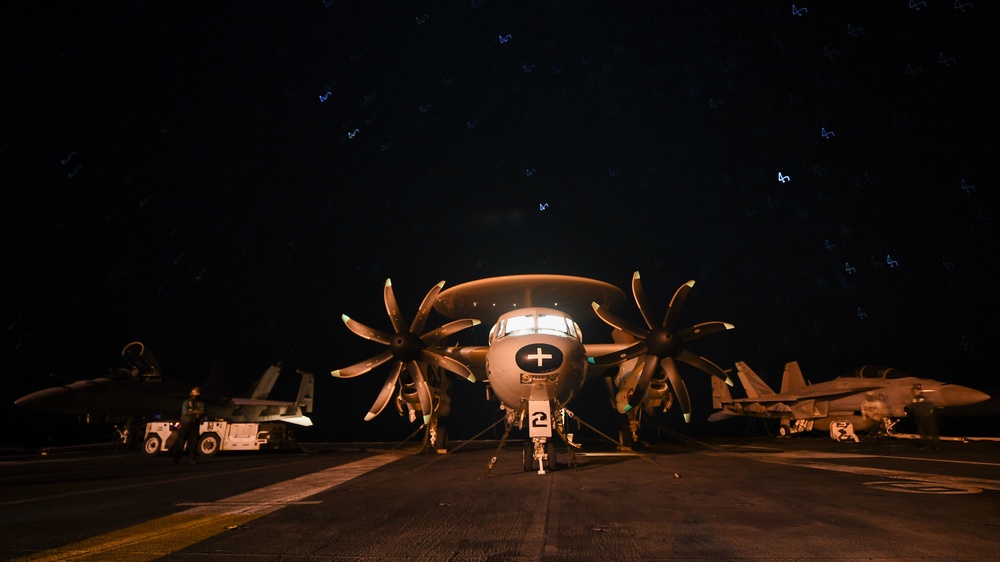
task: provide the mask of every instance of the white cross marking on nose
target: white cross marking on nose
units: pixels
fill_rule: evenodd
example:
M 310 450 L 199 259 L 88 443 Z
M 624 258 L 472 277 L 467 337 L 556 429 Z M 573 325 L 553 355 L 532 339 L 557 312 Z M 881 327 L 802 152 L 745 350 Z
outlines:
M 537 359 L 537 366 L 540 367 L 543 365 L 543 359 L 551 359 L 553 356 L 550 354 L 543 354 L 541 348 L 538 346 L 536 354 L 529 354 L 527 357 L 528 360 Z

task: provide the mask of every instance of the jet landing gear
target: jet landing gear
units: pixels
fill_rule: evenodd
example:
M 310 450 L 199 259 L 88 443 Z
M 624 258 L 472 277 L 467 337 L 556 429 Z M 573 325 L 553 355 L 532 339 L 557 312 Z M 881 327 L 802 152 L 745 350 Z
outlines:
M 556 448 L 554 442 L 544 437 L 535 437 L 524 443 L 523 454 L 523 464 L 525 472 L 532 471 L 536 471 L 540 474 L 546 474 L 546 470 L 551 471 L 555 470 L 556 464 Z
M 525 472 L 536 471 L 540 475 L 556 469 L 556 445 L 552 438 L 553 423 L 551 412 L 552 406 L 549 401 L 524 401 L 515 411 L 501 405 L 501 409 L 506 410 L 506 427 L 497 450 L 497 454 L 503 447 L 512 428 L 523 429 L 525 420 L 529 423 L 529 439 L 524 443 L 522 451 L 522 464 Z M 560 416 L 556 419 L 555 428 L 570 447 L 580 447 L 565 436 L 561 416 L 566 410 L 560 407 Z M 483 477 L 487 479 L 499 456 L 494 455 L 490 461 Z
M 434 451 L 438 454 L 447 454 L 448 450 L 448 434 L 446 425 L 440 419 L 436 412 L 431 417 L 430 423 L 425 434 L 425 438 L 424 449 L 429 449 Z
M 529 432 L 530 441 L 525 441 L 523 453 L 523 465 L 525 471 L 537 470 L 538 474 L 545 474 L 547 468 L 550 472 L 555 469 L 556 461 L 555 443 L 551 440 L 553 423 L 552 408 L 551 402 L 547 400 L 528 401 L 528 410 Z
M 778 431 L 778 438 L 788 438 L 795 434 L 813 430 L 813 422 L 810 420 L 790 420 L 782 419 Z

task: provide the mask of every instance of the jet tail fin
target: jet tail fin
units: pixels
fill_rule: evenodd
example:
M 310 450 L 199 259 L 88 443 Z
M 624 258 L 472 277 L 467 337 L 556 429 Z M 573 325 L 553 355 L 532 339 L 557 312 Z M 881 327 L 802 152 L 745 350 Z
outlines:
M 786 364 L 782 381 L 781 390 L 781 394 L 792 393 L 807 386 L 804 378 L 798 363 L 794 361 Z
M 756 398 L 763 395 L 775 394 L 773 390 L 744 362 L 737 362 L 736 365 L 739 377 L 743 385 L 748 398 Z
M 281 365 L 271 365 L 246 393 L 245 397 L 252 399 L 266 399 L 273 388 L 275 383 L 281 372 Z
M 712 386 L 713 407 L 716 411 L 708 418 L 709 422 L 721 421 L 733 417 L 740 416 L 733 408 L 734 402 L 729 387 L 724 380 L 713 377 L 711 378 Z
M 732 404 L 733 400 L 728 386 L 725 382 L 715 377 L 711 377 L 712 389 L 713 409 L 717 410 L 722 409 L 725 405 Z
M 306 426 L 312 425 L 312 421 L 303 412 L 309 413 L 313 412 L 314 382 L 315 378 L 313 374 L 302 371 L 297 371 L 302 377 L 295 402 L 269 399 L 267 397 L 274 380 L 280 373 L 281 369 L 280 365 L 274 365 L 267 370 L 250 393 L 255 396 L 259 393 L 263 393 L 259 398 L 232 398 L 231 402 L 236 408 L 233 413 L 233 417 L 241 417 L 247 421 L 282 421 Z
M 311 413 L 313 409 L 314 383 L 314 374 L 298 370 L 297 371 L 302 377 L 296 402 L 305 412 Z
M 230 380 L 228 368 L 222 363 L 218 361 L 213 361 L 207 380 L 201 385 L 203 394 L 218 396 L 234 396 L 234 391 Z

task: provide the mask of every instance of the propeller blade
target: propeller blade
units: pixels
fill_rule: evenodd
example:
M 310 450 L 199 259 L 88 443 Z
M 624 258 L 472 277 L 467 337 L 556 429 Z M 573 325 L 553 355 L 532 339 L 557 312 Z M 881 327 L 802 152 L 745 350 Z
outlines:
M 690 423 L 691 413 L 691 407 L 690 398 L 684 381 L 678 371 L 675 363 L 673 359 L 668 357 L 661 360 L 660 364 L 666 373 L 675 396 L 677 398 L 686 422 Z
M 427 319 L 435 301 L 445 283 L 444 279 L 430 289 L 420 306 L 412 324 L 410 331 L 414 333 L 419 333 L 423 331 Z
M 392 336 L 386 333 L 368 326 L 350 318 L 344 313 L 341 318 L 350 330 L 357 335 L 363 338 L 381 343 L 387 345 L 391 344 Z
M 655 328 L 651 307 L 649 306 L 647 298 L 641 284 L 639 271 L 633 273 L 632 284 L 632 292 L 637 305 L 649 329 Z
M 663 322 L 663 327 L 670 331 L 674 331 L 680 312 L 687 297 L 696 282 L 691 280 L 680 286 L 672 298 Z
M 588 362 L 594 365 L 603 366 L 616 364 L 637 357 L 646 353 L 647 349 L 644 341 L 640 341 L 632 345 L 619 351 L 595 357 L 588 358 Z
M 606 323 L 615 328 L 627 333 L 637 339 L 646 339 L 647 330 L 637 328 L 629 322 L 619 317 L 606 308 L 606 307 L 595 302 L 592 302 L 592 307 L 599 318 L 600 318 Z
M 677 333 L 682 342 L 687 343 L 704 336 L 723 331 L 734 329 L 734 325 L 725 322 L 713 321 L 698 324 L 685 329 Z
M 397 362 L 390 374 L 387 378 L 375 402 L 365 417 L 365 421 L 369 421 L 378 415 L 384 408 L 393 394 L 401 371 L 403 367 L 402 362 Z
M 332 376 L 340 378 L 350 378 L 358 376 L 367 372 L 374 368 L 383 364 L 393 357 L 391 350 L 387 350 L 365 361 L 360 362 L 347 368 L 331 371 Z
M 650 354 L 645 357 L 642 371 L 637 381 L 628 405 L 626 412 L 640 404 L 644 398 L 650 382 L 658 367 L 658 362 L 656 356 Z
M 396 333 L 406 332 L 406 327 L 405 322 L 399 309 L 392 287 L 391 279 L 387 279 L 384 286 L 384 299 L 387 311 Z
M 420 337 L 424 343 L 428 345 L 432 345 L 448 337 L 453 334 L 465 329 L 471 327 L 481 324 L 481 321 L 476 319 L 459 319 L 451 322 L 431 332 L 427 333 Z
M 726 382 L 730 386 L 732 386 L 732 381 L 722 369 L 709 360 L 703 357 L 683 349 L 676 359 L 688 364 Z
M 421 360 L 427 363 L 432 364 L 456 374 L 472 382 L 476 381 L 475 376 L 469 368 L 463 363 L 455 359 L 424 349 L 421 353 Z
M 426 376 L 434 375 L 433 383 L 437 384 L 440 371 L 426 372 L 427 366 L 433 365 L 475 382 L 475 376 L 467 364 L 458 358 L 447 355 L 444 349 L 428 350 L 453 334 L 481 323 L 478 319 L 459 319 L 421 335 L 444 284 L 443 280 L 432 287 L 425 296 L 409 329 L 400 310 L 391 281 L 387 277 L 383 290 L 384 302 L 393 327 L 393 332 L 383 332 L 342 315 L 342 319 L 351 331 L 360 337 L 387 345 L 389 349 L 369 359 L 343 369 L 331 371 L 332 376 L 343 378 L 353 377 L 366 373 L 394 358 L 393 368 L 365 419 L 370 420 L 379 414 L 387 404 L 397 386 L 400 390 L 396 403 L 402 414 L 402 403 L 412 404 L 416 410 L 415 400 L 419 401 L 424 423 L 428 423 L 434 411 L 447 412 L 435 408 L 434 397 L 444 394 L 443 383 L 451 380 L 441 376 L 442 389 L 432 388 Z M 405 367 L 408 376 L 402 374 Z
M 432 401 L 429 387 L 424 376 L 422 369 L 417 361 L 411 361 L 407 363 L 407 368 L 415 384 L 422 412 L 424 425 L 429 423 L 431 415 Z

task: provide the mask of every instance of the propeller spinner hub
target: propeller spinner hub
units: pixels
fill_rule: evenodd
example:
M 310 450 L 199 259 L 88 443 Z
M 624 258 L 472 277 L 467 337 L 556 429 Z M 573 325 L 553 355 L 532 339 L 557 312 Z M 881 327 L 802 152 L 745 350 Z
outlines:
M 420 337 L 411 332 L 397 333 L 393 338 L 389 346 L 394 358 L 405 363 L 418 359 L 422 350 L 426 348 L 426 344 L 422 341 Z
M 651 330 L 645 340 L 648 352 L 660 358 L 668 357 L 672 357 L 678 353 L 682 348 L 682 340 L 665 328 L 659 328 Z

